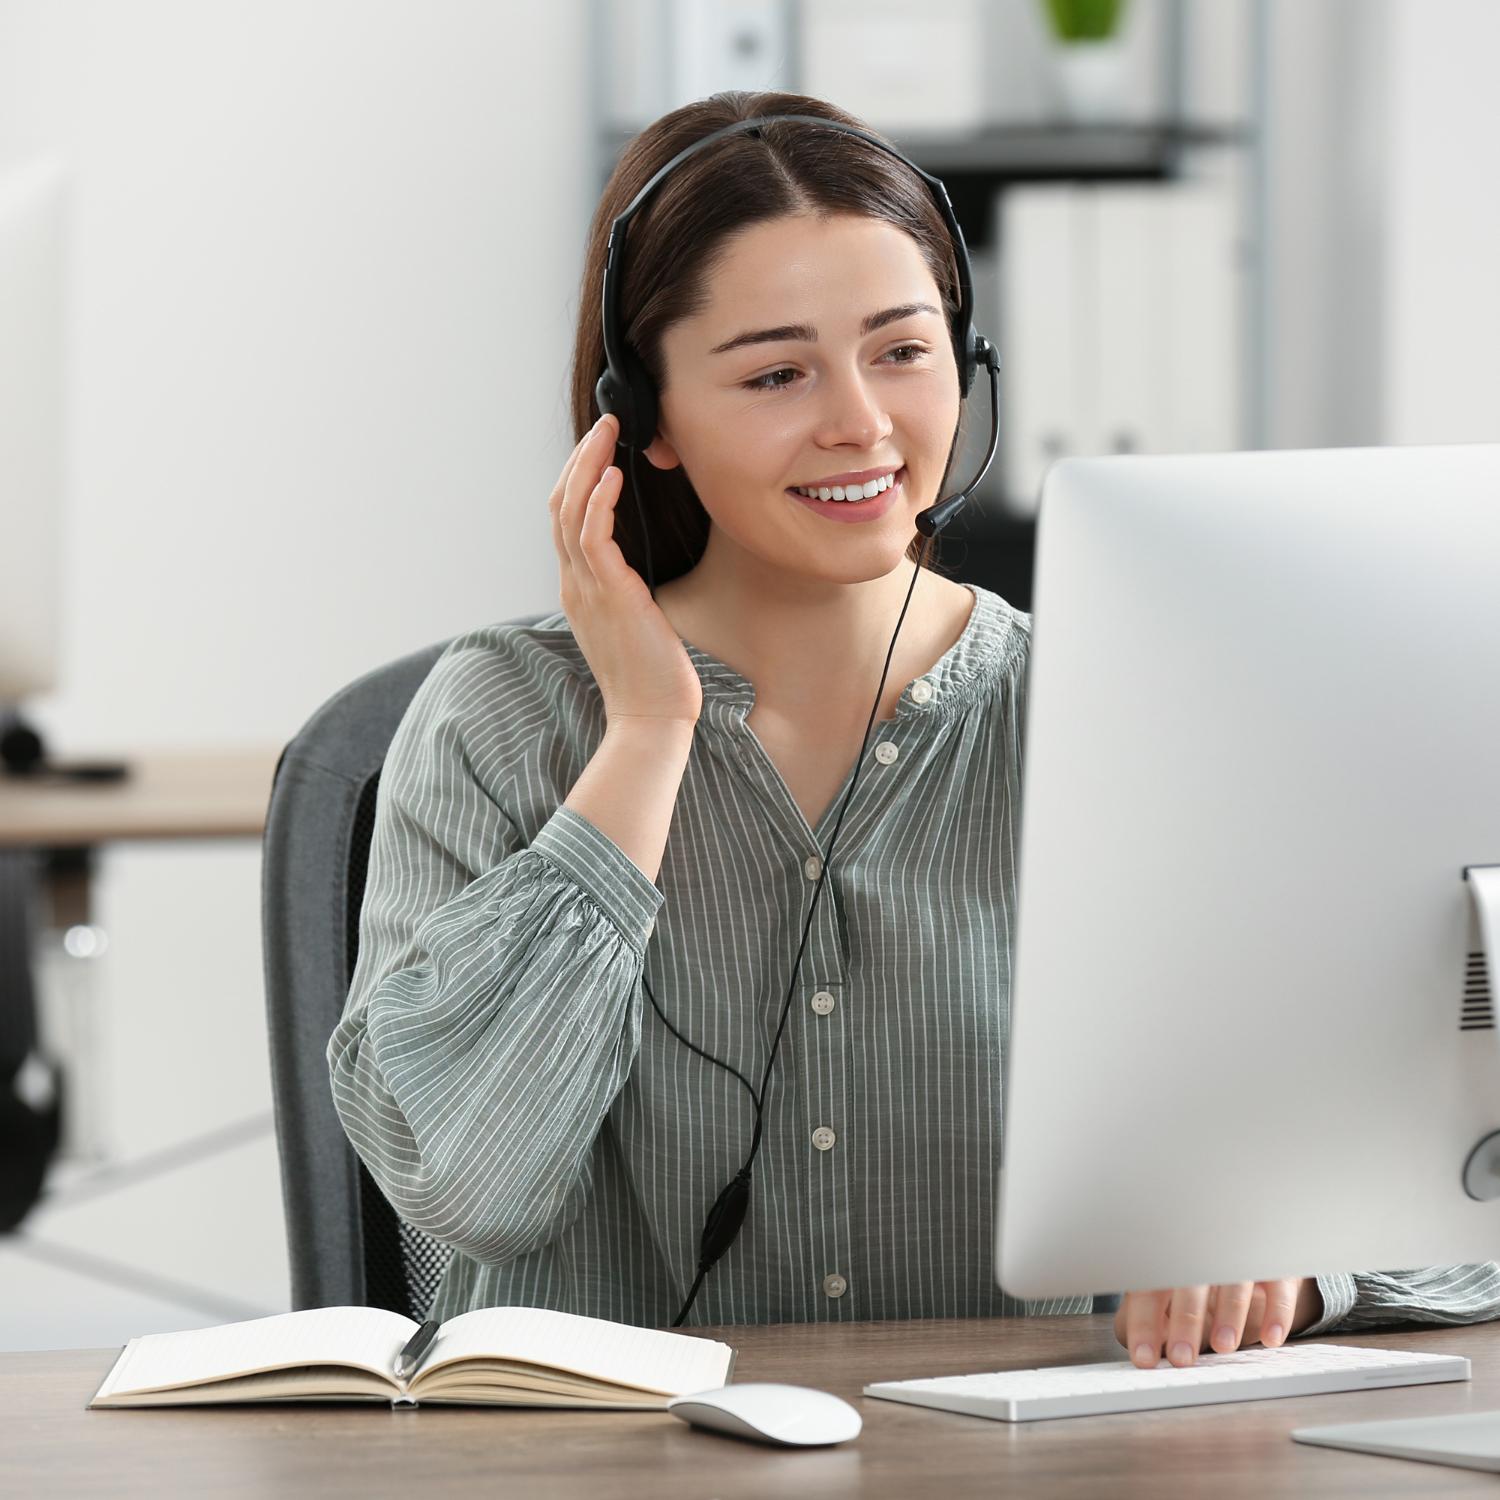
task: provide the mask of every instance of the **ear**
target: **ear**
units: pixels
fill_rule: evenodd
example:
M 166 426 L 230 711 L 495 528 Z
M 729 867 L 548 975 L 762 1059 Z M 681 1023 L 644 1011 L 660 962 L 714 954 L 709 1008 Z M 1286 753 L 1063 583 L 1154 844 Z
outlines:
M 681 460 L 675 449 L 659 431 L 649 445 L 641 451 L 648 460 L 659 469 L 666 470 L 681 466 Z

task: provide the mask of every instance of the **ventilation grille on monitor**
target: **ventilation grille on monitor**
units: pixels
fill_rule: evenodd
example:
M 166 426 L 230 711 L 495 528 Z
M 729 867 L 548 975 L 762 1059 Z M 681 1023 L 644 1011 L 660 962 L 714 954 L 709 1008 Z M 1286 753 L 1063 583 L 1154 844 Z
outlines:
M 1493 998 L 1490 991 L 1484 953 L 1480 951 L 1468 953 L 1461 1013 L 1461 1030 L 1494 1029 Z

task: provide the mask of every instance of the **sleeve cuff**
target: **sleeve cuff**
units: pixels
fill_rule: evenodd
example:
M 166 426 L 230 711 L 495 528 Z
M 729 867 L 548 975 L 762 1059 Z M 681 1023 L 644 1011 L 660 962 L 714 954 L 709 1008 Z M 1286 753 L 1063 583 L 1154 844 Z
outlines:
M 1298 1338 L 1309 1338 L 1327 1331 L 1347 1316 L 1355 1306 L 1357 1295 L 1354 1277 L 1347 1273 L 1317 1275 L 1316 1280 L 1323 1302 L 1323 1313 L 1315 1322 L 1299 1332 Z
M 529 845 L 584 890 L 611 920 L 634 947 L 644 952 L 665 896 L 616 843 L 576 810 L 560 804 Z

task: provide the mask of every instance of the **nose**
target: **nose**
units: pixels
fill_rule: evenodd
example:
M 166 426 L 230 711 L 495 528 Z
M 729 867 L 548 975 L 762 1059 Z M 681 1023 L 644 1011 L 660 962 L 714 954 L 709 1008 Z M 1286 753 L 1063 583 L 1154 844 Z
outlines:
M 856 361 L 853 370 L 835 371 L 828 377 L 820 417 L 818 441 L 829 448 L 852 447 L 868 453 L 879 447 L 892 431 L 892 425 L 877 391 L 861 372 Z

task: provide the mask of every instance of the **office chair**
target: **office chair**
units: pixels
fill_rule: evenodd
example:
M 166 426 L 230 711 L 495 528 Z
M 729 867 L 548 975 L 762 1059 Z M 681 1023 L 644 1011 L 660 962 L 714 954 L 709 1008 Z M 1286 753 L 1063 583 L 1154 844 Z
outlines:
M 343 1011 L 358 954 L 359 925 L 379 779 L 389 744 L 415 693 L 449 642 L 442 641 L 373 670 L 342 689 L 315 712 L 282 751 L 273 780 L 263 843 L 262 930 L 273 1101 L 289 1252 L 292 1310 L 333 1305 L 374 1305 L 423 1320 L 452 1250 L 400 1219 L 353 1148 L 334 1107 L 325 1052 Z M 501 623 L 530 624 L 544 617 L 535 613 Z

